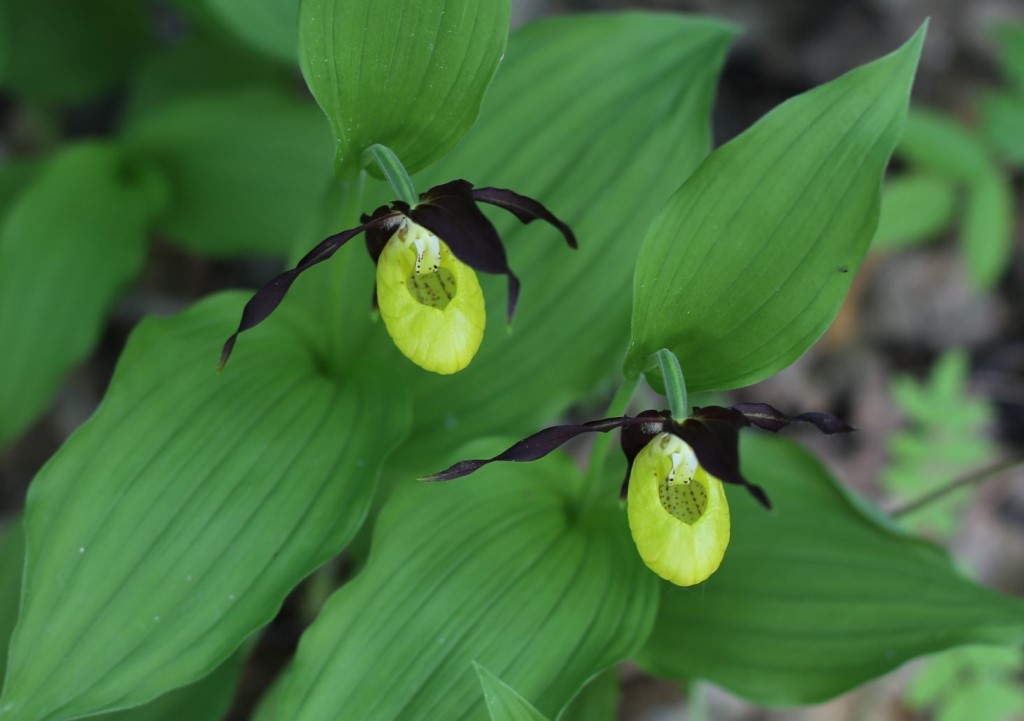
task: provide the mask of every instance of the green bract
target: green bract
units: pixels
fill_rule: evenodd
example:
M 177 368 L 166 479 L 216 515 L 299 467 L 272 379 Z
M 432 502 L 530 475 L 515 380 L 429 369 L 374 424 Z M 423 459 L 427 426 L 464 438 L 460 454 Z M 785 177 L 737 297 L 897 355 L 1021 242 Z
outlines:
M 506 45 L 510 0 L 304 0 L 299 9 L 299 56 L 303 74 L 315 98 L 331 122 L 337 142 L 337 164 L 352 167 L 365 165 L 360 156 L 375 143 L 390 147 L 412 173 L 444 155 L 464 135 L 478 115 L 482 100 Z
M 729 389 L 754 383 L 789 365 L 823 333 L 835 316 L 871 240 L 877 224 L 881 178 L 890 155 L 900 137 L 924 32 L 924 28 L 898 51 L 784 103 L 735 140 L 714 152 L 676 193 L 652 223 L 635 268 L 631 344 L 624 364 L 630 377 L 653 368 L 652 354 L 665 347 L 677 354 L 690 391 Z

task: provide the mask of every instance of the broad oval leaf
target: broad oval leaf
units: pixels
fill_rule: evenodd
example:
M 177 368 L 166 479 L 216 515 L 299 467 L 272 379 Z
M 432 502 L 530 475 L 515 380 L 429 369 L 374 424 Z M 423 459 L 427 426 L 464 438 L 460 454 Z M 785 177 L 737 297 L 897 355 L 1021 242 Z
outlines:
M 147 225 L 166 199 L 165 188 L 152 169 L 130 163 L 115 147 L 92 144 L 71 146 L 52 158 L 13 203 L 0 227 L 0 346 L 4 349 L 0 356 L 0 445 L 12 439 L 47 408 L 67 372 L 91 351 L 101 332 L 106 312 L 122 290 L 140 272 L 146 253 Z
M 915 107 L 908 115 L 903 137 L 896 152 L 899 156 L 927 170 L 954 180 L 971 180 L 983 175 L 989 170 L 990 164 L 985 145 L 957 121 L 933 111 Z
M 276 701 L 276 720 L 318 721 L 343 717 L 365 721 L 487 718 L 474 663 L 493 669 L 541 712 L 552 717 L 590 677 L 633 652 L 646 639 L 655 610 L 658 583 L 637 558 L 621 510 L 611 504 L 583 518 L 574 509 L 582 478 L 568 458 L 557 456 L 544 463 L 487 468 L 470 479 L 402 488 L 392 496 L 379 518 L 369 561 L 361 574 L 335 594 L 306 633 Z
M 227 293 L 204 302 L 177 318 L 146 320 L 132 335 L 100 410 L 62 448 L 33 482 L 26 507 L 27 565 L 23 608 L 11 647 L 9 671 L 0 704 L 0 717 L 48 721 L 138 705 L 208 673 L 276 612 L 286 594 L 311 570 L 338 551 L 351 537 L 364 518 L 382 459 L 405 433 L 406 409 L 392 379 L 354 368 L 343 384 L 324 376 L 306 338 L 310 330 L 304 317 L 282 310 L 222 375 L 214 371 L 225 333 L 237 320 L 244 297 Z
M 93 721 L 224 721 L 234 699 L 244 663 L 248 657 L 247 648 L 243 646 L 207 676 L 189 685 L 170 692 L 144 705 L 125 710 L 89 717 Z
M 559 714 L 556 721 L 617 721 L 621 695 L 617 668 L 612 668 L 591 679 Z
M 882 192 L 879 221 L 872 247 L 874 250 L 899 248 L 921 244 L 933 239 L 949 227 L 953 219 L 955 204 L 954 184 L 947 179 L 921 174 L 907 174 L 887 181 Z
M 465 177 L 480 185 L 502 186 L 538 199 L 574 229 L 581 247 L 571 252 L 551 229 L 535 223 L 525 228 L 506 214 L 493 214 L 508 250 L 511 266 L 522 279 L 522 293 L 511 332 L 504 332 L 504 283 L 495 277 L 481 276 L 488 302 L 488 329 L 479 353 L 469 367 L 450 380 L 410 368 L 416 420 L 408 444 L 392 459 L 416 475 L 437 470 L 446 450 L 487 433 L 526 434 L 607 382 L 627 343 L 631 271 L 649 218 L 707 153 L 710 145 L 710 107 L 721 63 L 735 31 L 731 26 L 711 20 L 655 12 L 559 17 L 522 28 L 512 35 L 506 60 L 488 96 L 481 118 L 464 142 L 417 183 L 424 188 L 454 177 Z M 483 404 L 482 399 L 502 397 L 499 404 Z
M 997 167 L 990 167 L 988 172 L 977 177 L 968 186 L 961 235 L 961 242 L 969 274 L 975 285 L 982 289 L 990 289 L 997 283 L 1009 264 L 1013 250 L 1014 218 L 1015 201 L 1009 179 Z
M 299 8 L 299 0 L 207 0 L 208 5 L 216 11 L 224 22 L 228 25 L 245 41 L 261 51 L 285 63 L 295 64 L 297 60 L 297 28 Z
M 491 721 L 548 721 L 545 717 L 516 691 L 484 667 L 478 664 L 474 664 L 484 695 Z
M 635 376 L 653 367 L 652 353 L 667 347 L 678 356 L 690 391 L 729 389 L 751 384 L 789 365 L 821 335 L 835 316 L 874 233 L 877 221 L 882 173 L 901 134 L 911 85 L 924 36 L 924 27 L 903 48 L 779 106 L 736 139 L 714 152 L 676 193 L 653 222 L 636 265 L 631 343 L 625 364 L 627 375 Z
M 510 13 L 509 0 L 342 0 L 302 0 L 299 17 L 299 56 L 303 75 L 334 130 L 337 143 L 337 163 L 351 167 L 362 166 L 361 154 L 374 144 L 389 146 L 411 173 L 437 160 L 456 144 L 473 123 L 505 47 Z
M 300 102 L 278 91 L 249 90 L 187 99 L 143 117 L 126 130 L 126 143 L 130 151 L 161 168 L 171 188 L 172 202 L 157 227 L 183 246 L 208 254 L 231 255 L 256 252 L 283 255 L 296 242 L 296 227 L 306 228 L 306 219 L 316 212 L 331 175 L 330 130 L 311 104 Z
M 769 492 L 775 509 L 768 513 L 743 492 L 732 497 L 734 536 L 721 569 L 698 589 L 685 589 L 663 585 L 658 621 L 648 643 L 637 659 L 655 674 L 677 679 L 706 678 L 756 703 L 770 705 L 804 704 L 827 699 L 891 670 L 911 658 L 966 643 L 1019 643 L 1024 637 L 1024 602 L 1001 596 L 960 576 L 946 555 L 935 546 L 905 534 L 851 497 L 810 453 L 783 439 L 751 434 L 743 440 L 742 459 L 745 474 Z
M 985 135 L 990 146 L 1009 163 L 1019 166 L 1024 166 L 1024 135 L 1019 131 L 1024 125 L 1024 93 L 1015 93 L 994 91 L 984 94 L 981 110 Z
M 126 78 L 146 48 L 149 29 L 145 6 L 133 0 L 94 0 L 84 3 L 79 0 L 4 0 L 0 7 L 0 87 L 45 103 L 81 102 Z
M 1002 70 L 1008 79 L 1014 81 L 1019 88 L 1024 89 L 1024 23 L 1018 22 L 1005 21 L 995 25 L 992 29 L 991 34 L 998 46 Z
M 24 531 L 21 516 L 4 518 L 5 526 L 0 544 L 0 649 L 6 650 L 0 657 L 0 675 L 6 672 L 6 652 L 17 618 L 21 594 L 21 581 L 24 568 Z

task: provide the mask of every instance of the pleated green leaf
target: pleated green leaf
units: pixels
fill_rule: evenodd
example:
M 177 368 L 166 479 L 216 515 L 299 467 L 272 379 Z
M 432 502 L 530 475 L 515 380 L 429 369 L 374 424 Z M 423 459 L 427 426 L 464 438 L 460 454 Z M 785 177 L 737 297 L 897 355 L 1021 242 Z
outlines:
M 229 293 L 207 300 L 177 318 L 147 320 L 133 333 L 99 412 L 65 444 L 34 481 L 28 497 L 26 522 L 28 561 L 23 608 L 11 647 L 10 666 L 0 704 L 0 719 L 50 721 L 137 705 L 208 674 L 275 613 L 287 593 L 311 570 L 338 551 L 364 519 L 381 460 L 405 433 L 406 411 L 397 392 L 385 403 L 396 383 L 371 369 L 353 369 L 343 383 L 322 376 L 306 318 L 282 308 L 220 376 L 215 370 L 225 332 L 236 324 L 244 296 Z
M 984 144 L 964 127 L 953 119 L 929 110 L 916 108 L 908 114 L 904 135 L 897 150 L 898 155 L 922 168 L 954 180 L 971 180 L 985 174 L 990 164 Z
M 139 273 L 146 254 L 146 226 L 165 200 L 164 187 L 151 170 L 130 164 L 115 147 L 96 145 L 71 146 L 52 159 L 17 197 L 0 226 L 0 348 L 4 349 L 0 356 L 0 444 L 13 439 L 48 407 L 67 372 L 92 350 L 101 332 L 106 312 L 123 289 Z
M 316 211 L 331 175 L 330 130 L 313 106 L 278 92 L 267 90 L 250 90 L 185 100 L 143 117 L 127 130 L 127 144 L 132 152 L 161 168 L 171 188 L 172 201 L 158 228 L 183 246 L 208 254 L 233 255 L 256 252 L 283 255 L 295 243 L 297 227 L 305 227 L 305 220 Z
M 983 289 L 991 289 L 999 280 L 1011 259 L 1013 239 L 1014 199 L 1009 180 L 998 168 L 990 167 L 988 172 L 975 178 L 968 186 L 961 235 L 961 243 L 970 277 L 976 286 Z
M 237 679 L 247 655 L 244 646 L 208 676 L 195 683 L 169 693 L 146 705 L 128 710 L 91 717 L 97 721 L 220 721 L 226 713 L 235 695 Z M 7 519 L 0 546 L 0 650 L 0 678 L 6 670 L 7 650 L 18 614 L 25 552 L 24 530 L 21 517 Z
M 1019 167 L 1024 166 L 1024 133 L 1020 132 L 1024 125 L 1024 93 L 990 92 L 983 97 L 981 109 L 985 133 L 989 143 L 1006 161 Z
M 5 518 L 6 525 L 0 544 L 0 648 L 3 652 L 0 656 L 0 677 L 6 671 L 7 649 L 17 618 L 20 602 L 21 581 L 24 568 L 24 534 L 21 517 Z
M 646 639 L 655 610 L 658 583 L 637 558 L 621 510 L 612 504 L 582 519 L 575 510 L 581 477 L 569 460 L 557 455 L 544 463 L 487 468 L 473 477 L 445 484 L 421 484 L 397 490 L 380 515 L 368 564 L 354 581 L 338 590 L 303 637 L 295 659 L 276 698 L 276 716 L 260 715 L 261 720 L 315 721 L 347 717 L 363 721 L 488 718 L 474 663 L 490 668 L 544 714 L 552 718 L 590 677 L 632 653 Z M 463 450 L 471 458 L 482 446 Z
M 993 26 L 991 34 L 998 47 L 1002 69 L 1008 79 L 1015 81 L 1019 88 L 1024 89 L 1024 23 L 1006 21 Z
M 0 6 L 0 87 L 44 103 L 68 103 L 84 101 L 127 77 L 148 43 L 149 28 L 145 6 L 134 0 L 94 0 L 84 3 L 79 0 L 3 0 Z
M 337 162 L 354 168 L 364 164 L 361 154 L 376 143 L 390 147 L 412 173 L 443 156 L 465 134 L 479 113 L 481 102 L 505 49 L 510 11 L 509 0 L 388 0 L 302 0 L 299 17 L 299 58 L 305 80 L 333 127 L 337 143 Z
M 94 721 L 221 721 L 226 717 L 235 696 L 243 665 L 248 655 L 244 647 L 224 662 L 215 670 L 204 678 L 192 684 L 175 690 L 147 704 L 129 709 L 90 717 Z
M 956 202 L 953 183 L 947 179 L 921 174 L 907 174 L 887 181 L 882 194 L 879 221 L 872 247 L 876 249 L 893 249 L 921 244 L 933 239 L 952 224 Z
M 407 464 L 409 474 L 435 471 L 444 451 L 485 433 L 527 434 L 608 380 L 627 344 L 632 267 L 649 219 L 708 152 L 710 144 L 710 108 L 719 70 L 734 29 L 719 22 L 668 14 L 630 13 L 556 18 L 525 27 L 512 35 L 506 60 L 489 94 L 480 120 L 461 145 L 416 182 L 422 189 L 458 176 L 478 184 L 509 188 L 536 198 L 571 225 L 579 240 L 579 250 L 570 251 L 555 231 L 538 222 L 526 227 L 500 211 L 493 214 L 523 288 L 511 333 L 506 330 L 504 279 L 481 275 L 488 304 L 488 327 L 480 352 L 467 369 L 448 379 L 410 368 L 416 414 L 415 431 L 397 461 Z M 481 399 L 502 397 L 500 404 L 482 404 Z
M 225 23 L 229 26 L 243 39 L 257 49 L 283 62 L 294 64 L 297 62 L 297 29 L 299 6 L 299 0 L 207 0 L 210 7 L 214 9 Z
M 192 27 L 188 36 L 170 46 L 162 47 L 145 57 L 136 70 L 124 108 L 125 125 L 130 128 L 140 117 L 174 107 L 184 100 L 204 95 L 232 95 L 246 89 L 278 89 L 284 92 L 294 91 L 294 71 L 240 42 L 232 42 L 232 38 L 205 32 L 199 27 Z
M 770 705 L 803 704 L 827 699 L 887 672 L 914 657 L 969 643 L 1019 644 L 1024 638 L 1024 602 L 1001 596 L 961 576 L 941 549 L 904 533 L 850 496 L 810 453 L 783 439 L 750 434 L 741 445 L 744 474 L 768 491 L 775 509 L 768 513 L 744 493 L 731 493 L 733 539 L 720 570 L 699 588 L 686 589 L 664 585 L 658 620 L 648 643 L 638 657 L 643 666 L 659 675 L 678 679 L 707 678 L 756 703 Z
M 590 680 L 570 703 L 557 717 L 557 721 L 617 721 L 619 716 L 618 709 L 621 695 L 617 670 L 613 668 L 602 673 Z
M 821 335 L 835 316 L 873 236 L 878 217 L 881 178 L 892 150 L 901 136 L 911 85 L 924 37 L 924 27 L 898 51 L 780 105 L 741 136 L 714 152 L 676 193 L 654 221 L 636 264 L 631 342 L 625 372 L 632 377 L 653 367 L 652 354 L 664 347 L 676 352 L 691 391 L 726 389 L 752 384 L 789 365 Z
M 546 721 L 548 720 L 517 692 L 481 665 L 474 664 L 484 695 L 491 721 Z

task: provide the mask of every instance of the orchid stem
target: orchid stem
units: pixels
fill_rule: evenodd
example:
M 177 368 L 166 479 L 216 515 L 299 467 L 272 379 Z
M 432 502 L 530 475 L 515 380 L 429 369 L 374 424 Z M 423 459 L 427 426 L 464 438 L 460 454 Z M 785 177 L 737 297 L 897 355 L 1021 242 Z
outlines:
M 327 221 L 326 234 L 353 225 L 358 219 L 363 209 L 366 173 L 360 170 L 335 174 L 326 196 L 325 216 Z M 326 293 L 328 297 L 324 306 L 330 346 L 329 353 L 333 365 L 342 366 L 345 344 L 352 341 L 341 331 L 345 326 L 345 313 L 350 311 L 341 300 L 344 293 L 349 264 L 353 262 L 354 253 L 344 253 L 332 263 Z
M 416 205 L 419 200 L 413 181 L 396 154 L 389 147 L 379 144 L 374 144 L 365 153 L 374 161 L 400 200 L 411 206 Z
M 602 500 L 617 497 L 618 488 L 610 488 L 607 484 L 602 482 L 602 474 L 605 469 L 608 454 L 613 440 L 611 434 L 597 434 L 589 456 L 584 482 L 584 497 L 581 505 L 584 514 Z M 639 384 L 639 377 L 632 379 L 625 379 L 610 402 L 604 417 L 617 417 L 625 414 Z
M 1004 472 L 1024 464 L 1024 456 L 989 465 L 963 476 L 959 477 L 897 507 L 890 511 L 891 517 L 900 517 L 917 511 L 929 505 L 962 488 L 979 483 Z
M 682 422 L 691 415 L 688 405 L 687 390 L 682 370 L 678 358 L 672 351 L 663 348 L 656 353 L 673 419 L 677 422 Z

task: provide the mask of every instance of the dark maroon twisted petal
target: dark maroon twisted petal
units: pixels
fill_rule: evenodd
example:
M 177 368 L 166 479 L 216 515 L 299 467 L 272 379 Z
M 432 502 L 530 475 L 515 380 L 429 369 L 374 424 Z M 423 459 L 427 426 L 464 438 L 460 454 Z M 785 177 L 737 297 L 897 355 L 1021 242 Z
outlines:
M 540 459 L 575 437 L 586 433 L 605 432 L 632 424 L 642 424 L 650 421 L 645 418 L 637 418 L 626 416 L 591 421 L 581 424 L 568 424 L 546 428 L 516 443 L 497 456 L 487 459 L 479 459 L 459 461 L 443 471 L 419 478 L 424 481 L 446 481 L 465 476 L 492 462 L 499 461 L 526 462 Z
M 855 429 L 842 420 L 831 414 L 820 412 L 812 412 L 804 413 L 794 416 L 788 416 L 767 403 L 740 403 L 731 407 L 743 414 L 751 423 L 763 429 L 775 432 L 793 422 L 799 422 L 810 423 L 823 433 L 830 434 L 851 432 Z
M 267 318 L 279 305 L 295 280 L 300 274 L 333 256 L 345 243 L 370 228 L 388 226 L 394 218 L 399 217 L 400 213 L 382 208 L 360 226 L 340 232 L 323 240 L 301 259 L 295 267 L 278 275 L 258 290 L 244 307 L 238 328 L 227 340 L 223 347 L 218 369 L 222 369 L 230 357 L 239 334 L 257 325 Z
M 553 226 L 560 231 L 570 247 L 577 248 L 577 241 L 570 227 L 554 215 L 541 203 L 531 198 L 521 195 L 510 190 L 491 187 L 473 189 L 472 194 L 475 201 L 488 203 L 509 211 L 525 224 L 537 219 L 543 220 Z

